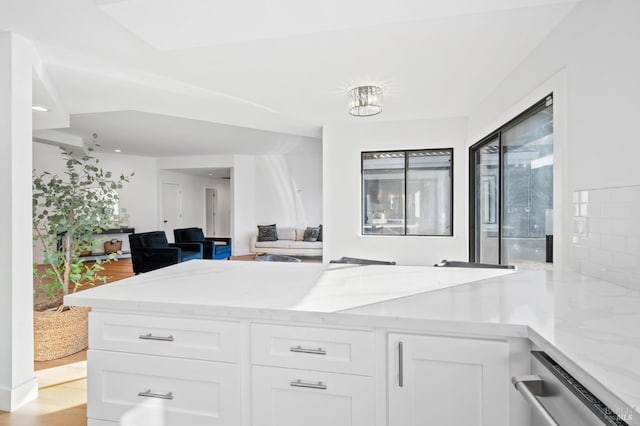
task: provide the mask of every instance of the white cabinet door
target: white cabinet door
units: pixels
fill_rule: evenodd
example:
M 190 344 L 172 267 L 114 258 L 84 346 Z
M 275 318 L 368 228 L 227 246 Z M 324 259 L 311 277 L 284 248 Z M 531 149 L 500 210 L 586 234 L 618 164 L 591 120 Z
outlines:
M 388 358 L 389 362 L 388 374 L 389 426 L 424 426 L 428 425 L 447 426 L 509 426 L 509 343 L 500 341 L 433 336 L 423 336 L 399 334 L 389 334 Z
M 287 369 L 283 368 L 254 366 L 252 370 L 252 426 L 371 426 L 375 424 L 374 389 L 374 380 L 369 377 L 304 370 Z

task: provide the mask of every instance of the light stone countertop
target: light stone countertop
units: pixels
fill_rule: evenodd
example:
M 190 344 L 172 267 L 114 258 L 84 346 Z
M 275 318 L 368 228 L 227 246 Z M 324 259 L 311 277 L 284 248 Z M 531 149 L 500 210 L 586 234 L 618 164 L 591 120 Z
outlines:
M 517 271 L 489 269 L 444 268 L 376 265 L 367 266 L 269 262 L 191 261 L 67 296 L 66 304 L 91 307 L 100 310 L 115 310 L 183 315 L 226 316 L 257 319 L 310 320 L 326 323 L 410 328 L 432 332 L 453 332 L 487 336 L 526 337 L 550 355 L 613 409 L 633 412 L 632 425 L 640 425 L 640 292 L 573 273 L 542 271 Z

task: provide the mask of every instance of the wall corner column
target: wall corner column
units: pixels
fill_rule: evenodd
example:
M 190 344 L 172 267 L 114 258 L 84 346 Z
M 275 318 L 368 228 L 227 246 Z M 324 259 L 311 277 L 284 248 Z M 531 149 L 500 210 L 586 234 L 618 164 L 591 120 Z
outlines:
M 0 192 L 3 201 L 0 206 L 0 231 L 3 236 L 3 242 L 0 246 L 0 410 L 12 411 L 36 398 L 38 391 L 33 365 L 33 303 L 31 197 L 32 141 L 32 73 L 36 50 L 29 41 L 13 33 L 0 32 L 0 151 Z

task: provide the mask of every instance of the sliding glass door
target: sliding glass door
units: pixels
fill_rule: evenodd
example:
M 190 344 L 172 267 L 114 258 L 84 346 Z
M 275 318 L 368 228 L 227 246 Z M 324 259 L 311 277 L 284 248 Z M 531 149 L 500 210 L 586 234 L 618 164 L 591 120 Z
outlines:
M 498 219 L 499 211 L 500 191 L 498 191 L 500 181 L 499 154 L 499 138 L 494 138 L 475 151 L 475 195 L 475 219 L 477 232 L 475 236 L 476 256 L 475 261 L 481 263 L 489 263 L 496 264 L 500 262 L 499 253 L 499 223 Z
M 470 226 L 473 236 L 470 240 L 470 259 L 475 262 L 512 264 L 522 267 L 543 268 L 552 261 L 553 209 L 553 100 L 549 96 L 483 140 L 471 147 L 471 203 Z

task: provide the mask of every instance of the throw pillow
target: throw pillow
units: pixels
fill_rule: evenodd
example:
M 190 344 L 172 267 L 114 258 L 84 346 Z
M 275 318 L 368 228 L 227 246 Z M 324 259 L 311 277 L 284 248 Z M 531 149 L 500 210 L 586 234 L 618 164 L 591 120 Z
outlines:
M 304 233 L 303 240 L 309 242 L 313 242 L 317 241 L 319 233 L 319 228 L 315 227 L 307 227 Z
M 317 241 L 324 241 L 322 240 L 323 234 L 323 228 L 321 223 L 319 226 L 319 232 L 318 236 Z
M 275 224 L 271 225 L 264 225 L 262 226 L 258 225 L 258 235 L 257 240 L 258 242 L 271 241 L 278 241 L 277 229 Z

